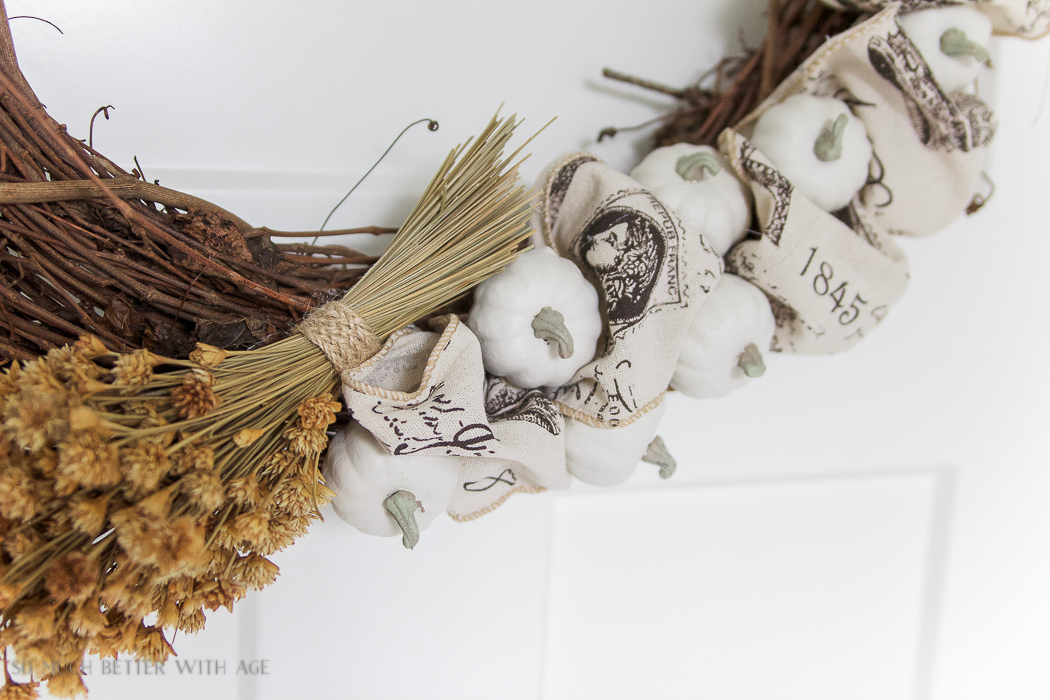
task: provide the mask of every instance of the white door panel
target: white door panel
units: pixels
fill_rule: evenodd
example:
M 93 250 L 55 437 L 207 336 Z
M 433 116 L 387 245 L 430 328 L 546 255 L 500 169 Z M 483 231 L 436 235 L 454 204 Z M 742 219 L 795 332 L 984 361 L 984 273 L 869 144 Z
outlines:
M 283 569 L 279 582 L 257 595 L 254 644 L 259 658 L 271 659 L 271 676 L 259 681 L 257 698 L 280 700 L 302 694 L 324 696 L 339 688 L 341 698 L 484 698 L 497 691 L 500 698 L 535 698 L 538 682 L 543 624 L 543 592 L 546 586 L 551 496 L 519 496 L 489 516 L 494 527 L 477 527 L 478 523 L 459 524 L 443 516 L 425 531 L 414 551 L 405 550 L 397 538 L 379 538 L 360 534 L 327 509 L 325 522 L 313 527 L 309 536 L 273 559 Z
M 923 619 L 927 585 L 936 589 L 940 582 L 927 580 L 929 556 L 939 483 L 938 472 L 917 472 L 874 477 L 809 480 L 561 498 L 556 504 L 544 697 L 549 698 L 711 698 L 900 699 L 914 697 L 922 636 L 918 621 Z

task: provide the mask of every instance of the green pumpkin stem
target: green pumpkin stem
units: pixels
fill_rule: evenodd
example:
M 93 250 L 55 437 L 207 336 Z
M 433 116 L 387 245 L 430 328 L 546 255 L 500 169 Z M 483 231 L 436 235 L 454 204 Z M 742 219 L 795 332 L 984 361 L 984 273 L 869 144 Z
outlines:
M 412 550 L 419 540 L 419 529 L 414 514 L 417 509 L 423 512 L 424 510 L 422 505 L 411 492 L 404 490 L 399 490 L 386 498 L 383 502 L 384 509 L 395 519 L 403 534 L 403 545 Z
M 844 131 L 849 120 L 847 114 L 843 113 L 837 116 L 835 120 L 828 119 L 814 145 L 814 153 L 821 162 L 829 162 L 839 159 L 842 153 Z
M 744 371 L 746 376 L 753 378 L 760 377 L 765 373 L 766 369 L 762 355 L 758 347 L 755 343 L 749 343 L 738 357 L 737 365 Z
M 534 318 L 531 324 L 535 337 L 550 342 L 556 343 L 558 350 L 559 357 L 566 359 L 572 356 L 574 351 L 574 345 L 572 336 L 565 324 L 563 315 L 550 307 L 544 307 Z
M 702 151 L 681 156 L 676 163 L 676 173 L 684 179 L 691 181 L 700 181 L 709 176 L 717 175 L 722 167 L 717 158 L 713 154 Z
M 677 465 L 676 461 L 667 448 L 661 436 L 655 436 L 649 444 L 645 453 L 642 458 L 642 461 L 659 466 L 659 474 L 662 479 L 666 479 L 670 477 L 674 474 Z
M 957 27 L 953 27 L 944 32 L 940 39 L 940 49 L 946 55 L 952 57 L 971 56 L 984 65 L 992 68 L 991 56 L 986 47 L 970 40 L 965 32 Z

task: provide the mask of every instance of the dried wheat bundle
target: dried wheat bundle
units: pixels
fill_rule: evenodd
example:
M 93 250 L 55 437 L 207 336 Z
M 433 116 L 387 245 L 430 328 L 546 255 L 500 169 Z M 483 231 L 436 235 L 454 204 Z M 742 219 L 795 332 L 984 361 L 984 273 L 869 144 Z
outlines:
M 119 355 L 92 336 L 15 366 L 0 374 L 0 537 L 0 643 L 47 678 L 51 694 L 63 696 L 84 692 L 79 674 L 55 672 L 77 666 L 85 654 L 132 654 L 139 659 L 162 663 L 171 652 L 163 627 L 195 632 L 204 625 L 204 610 L 231 605 L 248 590 L 272 583 L 278 569 L 265 557 L 301 536 L 328 495 L 317 462 L 327 443 L 326 429 L 335 419 L 339 373 L 373 355 L 384 337 L 451 300 L 513 260 L 528 232 L 530 195 L 518 183 L 516 152 L 502 156 L 517 122 L 495 118 L 476 141 L 452 151 L 385 253 L 342 299 L 330 302 L 306 318 L 293 336 L 256 350 L 231 352 L 202 344 L 185 360 L 165 358 L 143 349 Z M 156 612 L 156 622 L 148 626 L 143 618 Z

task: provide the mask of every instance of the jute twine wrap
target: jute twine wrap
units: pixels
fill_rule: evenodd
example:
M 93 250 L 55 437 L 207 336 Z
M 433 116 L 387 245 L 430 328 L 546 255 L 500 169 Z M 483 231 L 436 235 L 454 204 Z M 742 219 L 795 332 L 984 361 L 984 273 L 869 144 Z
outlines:
M 381 343 L 362 317 L 341 301 L 332 301 L 311 312 L 299 325 L 297 330 L 322 350 L 340 374 L 359 365 L 379 351 Z

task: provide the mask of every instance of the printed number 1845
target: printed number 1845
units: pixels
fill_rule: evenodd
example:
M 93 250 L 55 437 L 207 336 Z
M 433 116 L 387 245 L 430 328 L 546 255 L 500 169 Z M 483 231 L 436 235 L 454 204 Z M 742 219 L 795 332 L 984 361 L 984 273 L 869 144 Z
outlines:
M 858 292 L 847 308 L 845 301 L 847 294 L 848 281 L 844 281 L 833 288 L 834 271 L 832 265 L 825 261 L 820 261 L 818 266 L 813 267 L 816 273 L 812 279 L 812 286 L 815 293 L 820 296 L 828 296 L 835 302 L 829 313 L 834 313 L 840 309 L 846 307 L 838 316 L 839 323 L 844 326 L 852 323 L 860 316 L 860 306 L 868 304 Z M 818 248 L 812 247 L 810 256 L 799 276 L 806 276 L 815 260 Z

